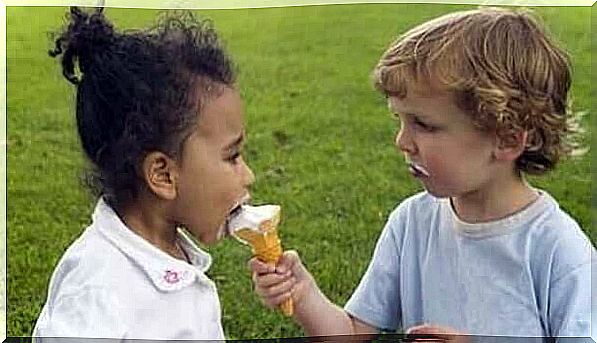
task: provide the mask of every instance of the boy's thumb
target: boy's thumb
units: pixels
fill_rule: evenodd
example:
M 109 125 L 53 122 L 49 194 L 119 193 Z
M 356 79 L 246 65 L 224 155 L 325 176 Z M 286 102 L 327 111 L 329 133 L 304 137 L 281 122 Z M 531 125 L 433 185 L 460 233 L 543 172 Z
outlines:
M 276 271 L 280 273 L 284 273 L 288 271 L 293 269 L 298 263 L 300 266 L 300 258 L 298 254 L 295 250 L 288 250 L 283 253 L 278 262 L 276 266 Z

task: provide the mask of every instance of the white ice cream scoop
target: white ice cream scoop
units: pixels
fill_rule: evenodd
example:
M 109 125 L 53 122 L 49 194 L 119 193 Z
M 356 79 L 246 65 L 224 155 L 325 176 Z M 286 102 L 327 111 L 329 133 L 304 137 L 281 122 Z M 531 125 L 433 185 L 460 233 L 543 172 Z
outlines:
M 240 205 L 232 214 L 228 221 L 228 230 L 230 234 L 240 241 L 246 244 L 251 244 L 247 241 L 251 236 L 262 235 L 267 235 L 268 232 L 276 229 L 280 221 L 280 217 L 281 207 L 278 205 L 264 205 L 260 206 L 244 205 Z

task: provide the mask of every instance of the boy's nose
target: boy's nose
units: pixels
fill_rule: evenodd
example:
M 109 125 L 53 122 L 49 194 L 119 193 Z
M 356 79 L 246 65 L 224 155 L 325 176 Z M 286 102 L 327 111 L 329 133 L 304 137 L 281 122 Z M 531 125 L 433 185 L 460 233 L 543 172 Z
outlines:
M 396 135 L 395 141 L 395 145 L 400 151 L 412 154 L 415 152 L 415 146 L 411 136 L 407 129 L 406 130 L 403 126 L 398 132 Z

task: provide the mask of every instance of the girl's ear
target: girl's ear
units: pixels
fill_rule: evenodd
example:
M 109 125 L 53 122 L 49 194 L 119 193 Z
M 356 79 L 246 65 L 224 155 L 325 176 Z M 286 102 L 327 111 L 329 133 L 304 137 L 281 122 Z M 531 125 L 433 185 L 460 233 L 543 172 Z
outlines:
M 496 140 L 496 144 L 494 148 L 493 155 L 497 160 L 504 161 L 514 161 L 523 153 L 526 146 L 528 135 L 528 131 L 524 130 L 504 137 L 497 136 Z
M 165 200 L 174 200 L 177 195 L 178 170 L 176 162 L 164 153 L 155 151 L 148 154 L 144 159 L 142 166 L 142 176 L 147 186 L 156 196 Z

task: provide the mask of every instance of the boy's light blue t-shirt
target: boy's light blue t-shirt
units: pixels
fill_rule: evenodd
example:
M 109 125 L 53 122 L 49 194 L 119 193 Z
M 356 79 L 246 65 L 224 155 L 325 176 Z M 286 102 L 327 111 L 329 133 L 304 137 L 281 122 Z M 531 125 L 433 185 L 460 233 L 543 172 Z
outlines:
M 381 329 L 400 330 L 425 323 L 450 327 L 471 335 L 514 336 L 590 336 L 591 310 L 591 262 L 596 250 L 574 220 L 560 209 L 556 201 L 544 191 L 540 191 L 540 198 L 523 210 L 507 218 L 487 223 L 473 224 L 461 222 L 453 210 L 449 199 L 438 199 L 426 193 L 417 194 L 405 201 L 393 211 L 379 239 L 371 262 L 361 282 L 344 308 L 348 313 L 364 322 Z

